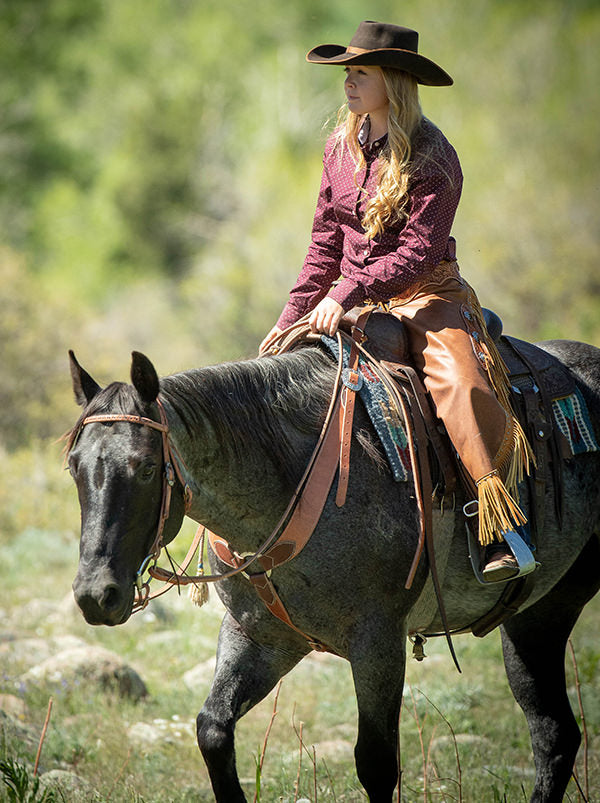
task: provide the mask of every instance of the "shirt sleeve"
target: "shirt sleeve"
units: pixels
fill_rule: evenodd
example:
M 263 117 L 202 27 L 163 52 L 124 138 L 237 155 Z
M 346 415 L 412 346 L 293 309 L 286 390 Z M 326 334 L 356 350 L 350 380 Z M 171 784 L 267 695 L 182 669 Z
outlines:
M 386 301 L 395 296 L 401 294 L 435 267 L 446 255 L 452 227 L 462 188 L 462 173 L 457 159 L 451 169 L 447 171 L 440 168 L 426 173 L 417 174 L 410 189 L 410 211 L 405 225 L 398 234 L 384 233 L 380 240 L 369 243 L 370 255 L 365 258 L 364 266 L 345 278 L 330 291 L 329 295 L 346 310 L 367 298 L 377 301 Z
M 343 234 L 333 209 L 331 185 L 326 165 L 324 166 L 318 200 L 313 222 L 311 241 L 303 267 L 295 284 L 290 293 L 289 299 L 276 325 L 282 329 L 291 325 L 312 309 L 326 295 L 332 283 L 339 277 L 341 260 L 343 255 Z

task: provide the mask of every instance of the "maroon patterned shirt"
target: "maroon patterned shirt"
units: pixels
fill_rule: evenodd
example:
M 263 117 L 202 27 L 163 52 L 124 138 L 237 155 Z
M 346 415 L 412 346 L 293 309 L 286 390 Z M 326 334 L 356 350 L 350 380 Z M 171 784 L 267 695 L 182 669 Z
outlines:
M 408 218 L 371 240 L 366 239 L 361 221 L 368 199 L 375 194 L 378 174 L 378 156 L 387 139 L 386 135 L 369 146 L 365 143 L 369 132 L 364 125 L 359 138 L 367 165 L 355 176 L 355 163 L 346 147 L 341 160 L 332 136 L 327 143 L 320 191 L 312 229 L 312 240 L 301 272 L 277 324 L 281 328 L 287 327 L 309 312 L 327 295 L 337 301 L 346 311 L 368 298 L 375 302 L 386 301 L 405 292 L 414 283 L 423 279 L 442 259 L 455 259 L 455 243 L 450 234 L 462 188 L 462 174 L 458 157 L 453 147 L 437 127 L 425 118 L 413 146 L 416 166 L 409 187 Z M 433 147 L 432 158 L 418 161 L 419 151 Z

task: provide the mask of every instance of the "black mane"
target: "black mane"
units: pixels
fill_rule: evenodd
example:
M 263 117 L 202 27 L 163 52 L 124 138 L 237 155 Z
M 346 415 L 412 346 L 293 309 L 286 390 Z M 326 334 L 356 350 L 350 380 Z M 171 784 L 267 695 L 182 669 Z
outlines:
M 325 415 L 331 394 L 335 370 L 332 361 L 316 347 L 307 347 L 284 355 L 216 365 L 165 377 L 161 381 L 161 392 L 176 411 L 190 432 L 208 423 L 216 435 L 220 448 L 226 449 L 233 458 L 239 457 L 248 447 L 249 441 L 260 447 L 265 454 L 290 481 L 298 470 L 293 465 L 294 450 L 290 435 L 291 430 L 318 434 Z

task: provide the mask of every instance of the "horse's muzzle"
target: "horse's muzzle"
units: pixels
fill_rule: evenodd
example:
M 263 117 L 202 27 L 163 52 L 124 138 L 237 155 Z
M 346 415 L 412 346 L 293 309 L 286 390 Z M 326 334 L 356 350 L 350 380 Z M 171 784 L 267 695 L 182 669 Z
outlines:
M 87 622 L 92 625 L 103 625 L 112 626 L 124 623 L 130 617 L 133 603 L 133 583 L 125 586 L 116 582 L 109 571 L 99 571 L 89 575 L 82 574 L 80 568 L 73 583 L 73 590 L 75 599 Z

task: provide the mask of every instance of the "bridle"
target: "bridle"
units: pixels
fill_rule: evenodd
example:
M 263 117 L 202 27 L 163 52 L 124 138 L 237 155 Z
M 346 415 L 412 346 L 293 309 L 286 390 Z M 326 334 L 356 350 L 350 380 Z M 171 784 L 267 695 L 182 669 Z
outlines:
M 136 595 L 133 608 L 133 612 L 145 608 L 149 600 L 165 592 L 167 587 L 151 595 L 148 582 L 143 582 L 143 575 L 149 569 L 152 561 L 156 562 L 164 546 L 163 537 L 165 526 L 170 514 L 172 493 L 176 476 L 183 488 L 184 514 L 189 513 L 192 501 L 192 492 L 183 475 L 182 468 L 185 464 L 169 438 L 169 426 L 165 410 L 161 401 L 157 398 L 160 422 L 146 417 L 127 414 L 101 414 L 88 416 L 81 421 L 75 440 L 85 425 L 96 423 L 124 422 L 147 427 L 161 433 L 163 472 L 161 505 L 156 534 L 149 552 L 142 562 L 135 576 L 135 587 Z M 195 552 L 195 548 L 188 555 L 178 571 L 185 572 Z M 199 540 L 194 539 L 193 546 L 198 547 Z

